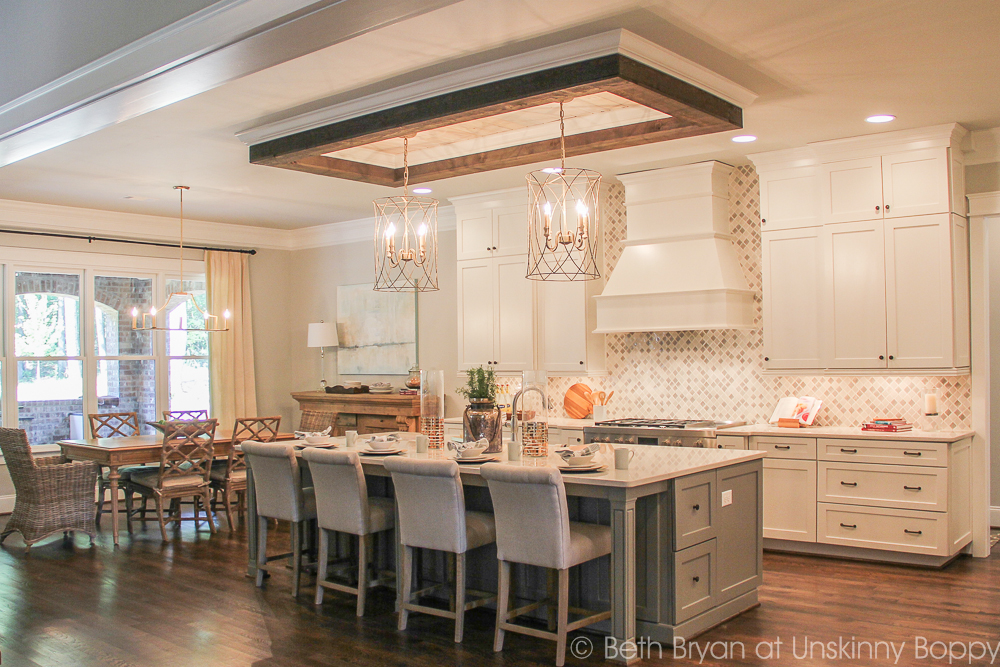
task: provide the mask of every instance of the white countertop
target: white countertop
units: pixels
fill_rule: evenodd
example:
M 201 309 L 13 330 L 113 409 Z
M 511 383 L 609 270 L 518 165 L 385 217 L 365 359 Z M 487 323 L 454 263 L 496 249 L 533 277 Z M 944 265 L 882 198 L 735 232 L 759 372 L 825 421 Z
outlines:
M 590 473 L 564 473 L 564 483 L 623 488 L 638 487 L 700 472 L 729 466 L 764 458 L 767 452 L 757 451 L 667 447 L 635 445 L 626 447 L 636 452 L 628 470 L 615 470 L 612 452 L 602 452 L 594 457 L 606 463 L 606 471 Z M 552 453 L 547 457 L 524 457 L 519 461 L 508 461 L 506 450 L 497 456 L 497 462 L 524 467 L 566 467 L 560 457 Z M 407 449 L 405 456 L 420 459 L 439 459 L 454 458 L 454 453 L 444 449 L 417 454 L 415 450 L 415 433 L 399 433 Z M 360 456 L 363 465 L 380 467 L 386 456 Z M 460 464 L 461 472 L 479 476 L 479 464 Z M 332 439 L 341 451 L 358 451 L 358 447 L 347 449 L 343 436 Z
M 567 428 L 582 429 L 585 427 L 590 427 L 594 425 L 594 419 L 553 418 L 549 418 L 548 423 L 550 428 Z M 462 424 L 462 417 L 453 417 L 444 419 L 444 424 Z
M 923 442 L 954 442 L 974 436 L 975 432 L 971 430 L 955 430 L 927 431 L 915 430 L 897 433 L 873 431 L 864 431 L 858 426 L 851 427 L 817 426 L 797 428 L 784 428 L 768 424 L 754 424 L 718 430 L 718 435 L 732 435 L 741 436 L 764 435 L 811 438 L 810 437 L 893 440 Z

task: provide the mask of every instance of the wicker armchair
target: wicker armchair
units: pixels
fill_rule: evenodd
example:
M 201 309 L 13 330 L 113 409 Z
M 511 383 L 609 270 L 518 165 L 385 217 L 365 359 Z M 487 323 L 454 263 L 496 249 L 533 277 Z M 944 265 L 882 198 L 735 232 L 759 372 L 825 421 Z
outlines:
M 332 412 L 308 410 L 303 410 L 301 413 L 299 431 L 316 432 L 322 431 L 332 426 L 331 433 L 336 429 L 336 423 L 337 414 Z
M 92 545 L 96 534 L 94 507 L 94 492 L 100 467 L 94 462 L 70 462 L 62 456 L 32 457 L 25 430 L 0 427 L 0 448 L 5 458 L 16 492 L 16 498 L 13 513 L 6 527 L 0 535 L 0 544 L 11 532 L 20 532 L 29 550 L 32 545 L 54 533 L 72 531 L 80 531 L 90 535 Z

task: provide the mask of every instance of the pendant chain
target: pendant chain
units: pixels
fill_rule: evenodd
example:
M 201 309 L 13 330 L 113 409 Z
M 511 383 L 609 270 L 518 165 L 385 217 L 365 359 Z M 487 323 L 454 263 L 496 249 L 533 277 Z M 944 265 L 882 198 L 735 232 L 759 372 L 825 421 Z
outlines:
M 408 195 L 408 138 L 404 137 L 403 175 L 404 183 L 404 195 Z
M 560 138 L 561 160 L 561 169 L 564 174 L 565 171 L 565 144 L 564 121 L 564 107 L 561 101 L 559 105 L 560 113 Z

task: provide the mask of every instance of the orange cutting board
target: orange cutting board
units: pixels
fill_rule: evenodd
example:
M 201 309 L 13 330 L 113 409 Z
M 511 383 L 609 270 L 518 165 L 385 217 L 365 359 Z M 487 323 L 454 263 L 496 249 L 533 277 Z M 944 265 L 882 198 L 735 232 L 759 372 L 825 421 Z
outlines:
M 567 392 L 564 399 L 564 409 L 569 417 L 575 419 L 584 419 L 592 412 L 593 404 L 589 397 L 592 390 L 588 385 L 582 383 L 578 383 L 571 386 Z

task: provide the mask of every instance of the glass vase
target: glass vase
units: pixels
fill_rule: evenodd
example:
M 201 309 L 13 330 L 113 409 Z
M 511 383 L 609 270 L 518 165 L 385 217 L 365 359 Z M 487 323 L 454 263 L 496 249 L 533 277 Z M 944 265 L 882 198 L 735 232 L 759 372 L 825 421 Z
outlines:
M 502 451 L 502 413 L 493 401 L 486 399 L 470 399 L 470 404 L 466 407 L 463 417 L 463 428 L 464 438 L 466 442 L 486 439 L 489 443 L 485 453 L 497 453 Z
M 547 374 L 543 371 L 525 371 L 523 375 L 521 396 L 517 407 L 518 411 L 519 436 L 521 447 L 522 455 L 528 457 L 547 457 L 549 453 L 547 379 Z
M 444 370 L 420 370 L 418 378 L 420 393 L 420 432 L 428 437 L 428 449 L 441 449 L 444 444 L 444 409 L 445 403 Z

